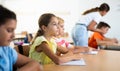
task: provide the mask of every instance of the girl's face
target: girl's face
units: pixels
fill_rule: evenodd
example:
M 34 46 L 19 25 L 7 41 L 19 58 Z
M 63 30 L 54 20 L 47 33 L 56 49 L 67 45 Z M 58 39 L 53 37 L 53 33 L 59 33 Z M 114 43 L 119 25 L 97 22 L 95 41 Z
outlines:
M 108 13 L 105 11 L 101 11 L 101 15 L 104 16 Z
M 48 25 L 45 30 L 45 33 L 47 33 L 52 36 L 58 35 L 58 19 L 56 17 L 52 17 L 50 23 Z
M 60 23 L 59 26 L 59 35 L 63 36 L 64 34 L 64 23 Z
M 0 26 L 0 46 L 8 46 L 13 39 L 14 37 L 14 31 L 16 27 L 16 20 L 10 19 L 6 21 L 6 23 Z

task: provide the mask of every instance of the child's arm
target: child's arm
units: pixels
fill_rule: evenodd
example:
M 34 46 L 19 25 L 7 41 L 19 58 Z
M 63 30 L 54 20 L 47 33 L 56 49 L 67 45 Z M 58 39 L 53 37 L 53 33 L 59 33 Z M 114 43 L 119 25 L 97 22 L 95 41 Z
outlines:
M 15 65 L 15 67 L 18 67 L 18 70 L 16 71 L 42 71 L 42 66 L 37 62 L 29 58 L 18 53 L 18 57 L 17 61 Z
M 103 33 L 103 31 L 99 29 L 97 29 L 96 30 L 95 25 L 97 25 L 97 24 L 93 19 L 88 26 L 87 29 L 91 31 L 96 32 Z
M 104 40 L 106 41 L 115 42 L 113 43 L 118 43 L 118 40 L 115 38 L 109 38 L 105 37 Z
M 118 44 L 114 42 L 109 40 L 110 41 L 106 40 L 97 40 L 97 45 L 101 45 L 108 46 L 114 45 L 112 46 L 120 46 Z
M 62 54 L 64 54 L 68 52 L 68 49 L 65 47 L 59 46 L 58 45 L 56 54 L 59 56 Z
M 87 52 L 89 51 L 89 48 L 87 47 L 78 46 L 74 46 L 71 48 L 68 49 L 70 50 L 74 53 Z
M 69 50 L 65 47 L 59 46 L 57 47 L 57 51 L 58 51 L 63 54 L 67 53 L 68 51 Z
M 51 51 L 51 49 L 49 48 L 49 45 L 46 42 L 43 42 L 39 45 L 39 47 L 37 47 L 37 49 L 35 50 L 40 51 L 42 49 L 43 52 L 50 58 L 51 58 L 51 59 L 54 63 L 56 63 L 56 64 L 61 64 L 61 63 L 64 63 L 72 60 L 78 60 L 81 59 L 81 55 L 79 54 L 70 55 L 70 54 L 69 55 L 65 55 L 65 56 L 57 56 L 56 54 L 53 53 L 53 51 Z M 40 48 L 40 49 L 39 49 Z

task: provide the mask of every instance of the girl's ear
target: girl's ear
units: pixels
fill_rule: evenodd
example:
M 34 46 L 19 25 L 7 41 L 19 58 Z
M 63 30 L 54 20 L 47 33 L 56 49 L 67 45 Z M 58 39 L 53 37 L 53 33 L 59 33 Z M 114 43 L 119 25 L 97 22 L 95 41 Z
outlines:
M 46 31 L 47 26 L 46 28 L 46 26 L 42 25 L 41 29 L 44 31 Z

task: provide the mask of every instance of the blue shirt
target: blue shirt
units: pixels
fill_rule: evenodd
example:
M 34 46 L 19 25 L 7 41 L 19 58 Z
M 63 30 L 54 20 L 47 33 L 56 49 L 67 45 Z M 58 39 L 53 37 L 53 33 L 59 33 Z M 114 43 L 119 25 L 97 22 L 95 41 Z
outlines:
M 16 51 L 12 48 L 9 46 L 0 46 L 0 71 L 13 71 L 13 65 L 16 63 L 17 59 L 18 56 Z

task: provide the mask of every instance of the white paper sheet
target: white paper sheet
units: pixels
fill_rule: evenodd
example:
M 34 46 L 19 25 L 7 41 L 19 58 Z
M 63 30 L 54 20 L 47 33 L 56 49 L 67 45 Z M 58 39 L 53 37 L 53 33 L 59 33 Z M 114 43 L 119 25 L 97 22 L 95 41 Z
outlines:
M 98 54 L 98 51 L 91 51 L 87 53 L 90 54 L 96 54 L 94 55 Z
M 79 66 L 83 65 L 87 65 L 86 64 L 83 58 L 79 59 L 81 60 L 71 61 L 66 63 L 60 64 L 63 65 L 81 65 Z
M 98 54 L 98 51 L 90 51 L 88 52 L 81 52 L 84 54 L 90 54 L 94 55 Z

